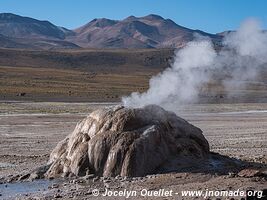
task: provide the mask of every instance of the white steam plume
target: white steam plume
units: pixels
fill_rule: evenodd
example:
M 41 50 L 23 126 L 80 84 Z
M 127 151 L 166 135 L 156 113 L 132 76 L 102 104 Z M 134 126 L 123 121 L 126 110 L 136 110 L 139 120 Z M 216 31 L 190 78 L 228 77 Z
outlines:
M 174 62 L 172 66 L 161 73 L 151 78 L 149 84 L 149 89 L 143 93 L 134 92 L 130 96 L 122 98 L 122 101 L 125 106 L 132 107 L 142 107 L 149 104 L 155 104 L 169 109 L 182 103 L 196 102 L 200 93 L 201 86 L 216 77 L 216 74 L 223 78 L 222 83 L 226 91 L 231 95 L 231 91 L 234 89 L 245 87 L 244 81 L 253 80 L 257 77 L 258 69 L 262 64 L 267 63 L 267 33 L 261 30 L 259 22 L 253 19 L 249 19 L 242 24 L 238 31 L 231 33 L 224 38 L 224 46 L 218 53 L 214 50 L 212 42 L 207 38 L 197 36 L 195 40 L 188 43 L 186 47 L 176 52 Z

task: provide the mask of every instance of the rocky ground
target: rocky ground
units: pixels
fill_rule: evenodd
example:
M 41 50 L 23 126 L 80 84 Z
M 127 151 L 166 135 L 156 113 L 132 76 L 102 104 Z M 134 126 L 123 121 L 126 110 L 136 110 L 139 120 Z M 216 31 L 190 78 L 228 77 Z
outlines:
M 49 180 L 41 180 L 30 182 L 12 182 L 12 178 L 19 176 L 36 168 L 46 163 L 50 153 L 57 143 L 72 132 L 77 122 L 93 110 L 107 104 L 73 103 L 51 103 L 1 102 L 0 107 L 0 199 L 51 199 L 55 198 L 68 199 L 105 199 L 104 195 L 107 190 L 114 195 L 114 191 L 136 191 L 137 197 L 150 199 L 154 198 L 163 199 L 163 196 L 153 194 L 149 197 L 149 192 L 143 197 L 146 191 L 155 191 L 164 190 L 169 192 L 173 191 L 172 195 L 163 194 L 165 199 L 190 199 L 198 197 L 182 197 L 181 192 L 185 190 L 225 190 L 229 191 L 250 189 L 259 190 L 267 188 L 266 176 L 267 154 L 267 104 L 212 104 L 188 106 L 176 109 L 177 113 L 191 123 L 201 128 L 211 147 L 211 151 L 235 158 L 246 169 L 240 172 L 230 167 L 226 169 L 220 168 L 220 163 L 208 163 L 217 167 L 220 171 L 199 171 L 191 174 L 187 170 L 180 172 L 174 172 L 166 174 L 149 175 L 145 177 L 131 178 L 118 177 L 109 179 L 90 175 L 80 178 L 76 178 Z M 130 198 L 136 198 L 133 192 Z M 100 194 L 96 197 L 98 190 Z M 214 196 L 209 199 L 216 199 Z

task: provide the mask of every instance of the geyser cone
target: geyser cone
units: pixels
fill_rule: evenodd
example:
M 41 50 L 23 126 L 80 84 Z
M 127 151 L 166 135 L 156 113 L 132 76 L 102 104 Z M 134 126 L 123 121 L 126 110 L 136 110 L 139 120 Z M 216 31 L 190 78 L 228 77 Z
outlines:
M 166 111 L 158 106 L 150 105 L 143 108 L 132 109 L 121 106 L 111 107 L 100 109 L 93 112 L 78 124 L 73 132 L 57 145 L 51 154 L 49 163 L 52 165 L 46 173 L 47 177 L 67 176 L 71 174 L 82 176 L 88 173 L 103 176 L 114 176 L 118 175 L 125 176 L 142 176 L 153 173 L 172 159 L 178 157 L 203 158 L 207 156 L 209 152 L 209 144 L 202 134 L 201 130 L 178 117 L 174 113 Z

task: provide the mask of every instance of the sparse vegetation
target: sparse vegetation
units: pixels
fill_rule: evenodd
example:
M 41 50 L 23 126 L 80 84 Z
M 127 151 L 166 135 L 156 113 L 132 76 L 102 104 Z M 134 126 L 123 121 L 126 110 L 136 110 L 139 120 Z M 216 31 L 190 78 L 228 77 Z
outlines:
M 123 49 L 109 50 L 99 50 L 89 49 L 85 50 L 51 51 L 29 51 L 0 49 L 0 100 L 18 100 L 22 101 L 26 100 L 41 101 L 74 101 L 78 102 L 95 101 L 110 102 L 119 101 L 122 96 L 127 95 L 134 91 L 145 92 L 148 87 L 149 80 L 152 76 L 169 67 L 173 54 L 173 50 L 169 49 L 153 50 L 144 49 L 136 50 L 127 50 Z M 220 84 L 220 77 L 216 77 L 216 81 L 212 81 L 202 88 L 200 98 L 202 102 L 267 102 L 266 92 L 267 86 L 266 82 L 267 76 L 267 70 L 263 67 L 258 80 L 247 84 L 248 87 L 231 93 L 237 96 L 226 97 L 223 87 Z M 146 58 L 150 58 L 149 63 Z

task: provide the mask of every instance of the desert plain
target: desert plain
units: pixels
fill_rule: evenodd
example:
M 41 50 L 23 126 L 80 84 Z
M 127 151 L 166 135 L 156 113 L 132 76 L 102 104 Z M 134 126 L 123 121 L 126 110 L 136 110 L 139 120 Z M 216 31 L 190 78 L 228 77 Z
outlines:
M 196 104 L 179 107 L 174 111 L 180 116 L 202 129 L 204 135 L 208 141 L 212 152 L 233 158 L 238 162 L 242 163 L 243 167 L 252 170 L 251 174 L 242 175 L 230 167 L 226 169 L 218 164 L 218 172 L 205 170 L 189 174 L 190 169 L 178 172 L 150 175 L 145 177 L 129 178 L 104 178 L 89 177 L 52 180 L 39 180 L 31 182 L 12 182 L 12 178 L 35 169 L 48 161 L 50 153 L 57 143 L 73 131 L 77 122 L 93 110 L 105 106 L 111 106 L 120 102 L 104 103 L 29 102 L 13 102 L 0 102 L 0 134 L 1 139 L 0 168 L 0 193 L 2 199 L 51 199 L 55 198 L 66 199 L 102 199 L 106 188 L 112 191 L 127 189 L 128 190 L 140 191 L 145 188 L 152 191 L 161 189 L 172 190 L 178 193 L 185 190 L 246 190 L 250 189 L 257 190 L 267 189 L 266 177 L 267 153 L 267 103 L 212 104 Z M 164 199 L 198 199 L 202 197 L 182 197 L 180 193 Z M 252 174 L 254 168 L 265 171 L 265 175 Z M 101 194 L 96 197 L 92 193 L 93 188 L 99 190 Z M 108 198 L 124 199 L 125 197 L 113 197 Z M 210 199 L 218 199 L 219 197 L 210 197 Z M 151 199 L 152 197 L 138 197 Z
M 102 199 L 106 189 L 113 191 L 121 191 L 125 189 L 140 192 L 143 188 L 152 191 L 163 189 L 178 193 L 168 197 L 134 196 L 129 198 L 200 199 L 204 196 L 182 196 L 181 192 L 185 190 L 215 191 L 256 190 L 262 190 L 267 188 L 266 177 L 267 153 L 267 122 L 266 71 L 264 66 L 257 80 L 247 83 L 246 89 L 233 90 L 234 95 L 228 96 L 219 83 L 225 77 L 217 77 L 218 82 L 210 82 L 201 91 L 200 102 L 196 104 L 179 105 L 171 109 L 178 115 L 201 129 L 210 146 L 211 151 L 231 158 L 240 166 L 226 166 L 219 162 L 200 163 L 199 170 L 194 171 L 194 166 L 183 166 L 183 170 L 160 174 L 152 174 L 145 177 L 122 178 L 124 177 L 107 178 L 91 176 L 77 178 L 27 181 L 23 179 L 24 175 L 47 163 L 50 153 L 60 141 L 73 131 L 77 123 L 95 109 L 121 104 L 121 98 L 135 91 L 143 92 L 148 89 L 150 78 L 171 65 L 174 53 L 173 49 L 116 50 L 94 49 L 51 51 L 40 51 L 12 49 L 2 49 L 0 56 L 0 167 L 0 199 Z M 229 198 L 211 196 L 210 199 L 225 199 Z M 94 188 L 100 192 L 98 196 L 93 195 Z M 113 196 L 108 198 L 113 198 L 125 199 L 125 197 L 117 197 Z

